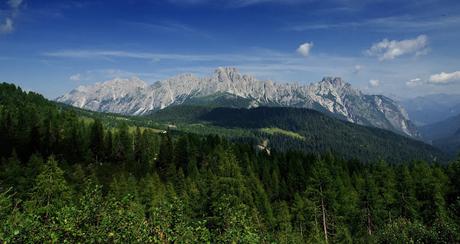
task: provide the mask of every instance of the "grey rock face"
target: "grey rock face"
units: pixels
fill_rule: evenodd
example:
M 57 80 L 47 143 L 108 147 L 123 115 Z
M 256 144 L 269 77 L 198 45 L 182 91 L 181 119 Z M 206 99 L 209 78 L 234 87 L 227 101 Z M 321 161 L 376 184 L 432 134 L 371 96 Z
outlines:
M 136 78 L 130 79 L 117 79 L 89 86 L 80 87 L 56 99 L 57 101 L 77 107 L 96 111 L 117 113 L 131 115 L 141 115 L 152 111 L 159 110 L 171 105 L 182 104 L 192 100 L 226 94 L 249 101 L 247 107 L 268 106 L 285 106 L 311 108 L 332 114 L 344 120 L 363 125 L 367 125 L 390 130 L 413 137 L 420 136 L 415 127 L 410 121 L 407 114 L 402 107 L 387 97 L 375 95 L 367 95 L 354 88 L 348 83 L 337 77 L 326 77 L 322 81 L 306 85 L 291 83 L 282 84 L 271 81 L 264 81 L 258 80 L 251 76 L 241 74 L 234 68 L 217 68 L 212 76 L 201 78 L 188 74 L 179 75 L 150 85 Z

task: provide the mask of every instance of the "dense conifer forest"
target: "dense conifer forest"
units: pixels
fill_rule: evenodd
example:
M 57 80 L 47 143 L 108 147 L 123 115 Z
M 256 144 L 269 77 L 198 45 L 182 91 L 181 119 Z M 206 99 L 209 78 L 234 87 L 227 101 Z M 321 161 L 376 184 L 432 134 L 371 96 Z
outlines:
M 93 118 L 55 104 L 32 92 L 27 93 L 13 85 L 0 84 L 0 243 L 33 243 L 50 242 L 185 243 L 460 243 L 460 161 L 454 160 L 448 164 L 438 164 L 415 160 L 399 163 L 377 160 L 367 163 L 342 157 L 333 153 L 307 153 L 299 151 L 273 151 L 269 154 L 255 149 L 253 144 L 229 140 L 221 136 L 158 130 L 120 119 L 108 123 L 106 119 Z

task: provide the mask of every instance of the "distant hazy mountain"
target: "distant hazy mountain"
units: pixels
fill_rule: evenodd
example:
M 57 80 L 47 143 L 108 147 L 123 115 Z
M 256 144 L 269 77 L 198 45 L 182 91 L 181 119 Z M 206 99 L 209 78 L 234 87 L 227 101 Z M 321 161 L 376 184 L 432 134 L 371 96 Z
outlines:
M 460 152 L 460 94 L 434 94 L 432 95 L 422 96 L 411 99 L 401 100 L 401 104 L 405 107 L 412 121 L 417 124 L 423 139 L 424 140 L 452 155 Z
M 451 117 L 445 120 L 432 124 L 424 126 L 420 128 L 423 138 L 427 141 L 447 152 L 453 154 L 460 152 L 460 113 L 459 115 Z
M 410 99 L 401 100 L 401 103 L 404 107 L 408 113 L 410 118 L 416 125 L 421 126 L 431 124 L 442 121 L 458 114 L 460 114 L 460 94 L 457 95 L 453 94 L 433 94 L 435 95 L 430 95 L 418 97 Z
M 415 126 L 411 123 L 405 110 L 391 99 L 380 95 L 368 95 L 364 94 L 339 78 L 328 77 L 319 82 L 306 85 L 295 83 L 282 84 L 271 81 L 262 81 L 248 75 L 240 74 L 235 68 L 218 68 L 212 76 L 201 78 L 188 74 L 180 75 L 149 85 L 138 79 L 125 80 L 117 79 L 89 86 L 82 86 L 58 98 L 57 101 L 81 108 L 97 111 L 117 113 L 131 115 L 142 115 L 165 108 L 172 105 L 185 104 L 202 104 L 229 107 L 281 106 L 310 108 L 329 113 L 346 121 L 391 130 L 403 134 L 415 137 L 419 136 Z
M 451 117 L 445 120 L 435 123 L 420 127 L 420 130 L 424 139 L 429 140 L 436 140 L 448 137 L 455 135 L 459 132 L 460 128 L 460 113 L 459 115 Z

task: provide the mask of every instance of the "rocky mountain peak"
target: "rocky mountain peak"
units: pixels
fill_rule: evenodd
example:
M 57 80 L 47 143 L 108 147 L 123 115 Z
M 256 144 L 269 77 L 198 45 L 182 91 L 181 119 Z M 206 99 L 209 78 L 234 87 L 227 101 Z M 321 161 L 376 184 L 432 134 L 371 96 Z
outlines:
M 240 80 L 242 76 L 240 72 L 235 68 L 231 67 L 220 67 L 216 69 L 214 73 L 218 81 L 223 82 L 233 82 L 238 81 Z
M 324 77 L 320 82 L 320 83 L 329 84 L 333 86 L 334 87 L 342 87 L 350 84 L 342 80 L 342 78 L 338 77 Z

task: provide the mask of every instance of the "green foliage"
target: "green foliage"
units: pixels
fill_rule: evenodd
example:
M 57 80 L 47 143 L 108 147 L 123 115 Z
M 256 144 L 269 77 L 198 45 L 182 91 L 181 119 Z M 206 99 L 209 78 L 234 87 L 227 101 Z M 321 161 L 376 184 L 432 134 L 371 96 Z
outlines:
M 230 141 L 215 135 L 206 136 L 169 131 L 160 134 L 155 130 L 135 126 L 138 122 L 97 114 L 60 107 L 33 93 L 25 93 L 13 86 L 1 84 L 0 92 L 0 243 L 80 243 L 84 242 L 143 243 L 434 243 L 459 243 L 460 209 L 460 161 L 446 165 L 431 164 L 421 161 L 401 163 L 372 160 L 377 163 L 363 163 L 357 160 L 344 160 L 341 154 L 327 153 L 310 154 L 300 151 L 274 151 L 269 155 L 242 141 Z M 304 125 L 296 118 L 292 124 L 282 120 L 282 112 L 271 118 L 286 131 L 297 130 L 288 126 Z M 320 116 L 322 123 L 336 123 Z M 94 116 L 97 120 L 87 120 L 88 116 Z
M 63 170 L 59 168 L 57 162 L 54 157 L 50 157 L 47 162 L 47 163 L 42 166 L 35 180 L 35 186 L 32 192 L 31 198 L 35 206 L 43 207 L 45 212 L 48 213 L 48 208 L 52 205 L 59 205 L 59 207 L 65 204 L 69 199 L 71 194 L 69 186 L 64 178 L 64 174 Z
M 211 238 L 209 230 L 206 227 L 206 221 L 204 220 L 193 221 L 187 214 L 185 205 L 181 200 L 176 197 L 173 197 L 165 201 L 152 210 L 152 222 L 155 227 L 154 231 L 157 237 L 157 241 L 164 242 L 193 243 L 206 243 L 210 242 Z
M 403 219 L 399 219 L 394 222 L 387 224 L 378 235 L 377 238 L 379 243 L 435 243 L 432 234 L 426 228 L 426 227 L 419 223 L 412 223 Z
M 213 222 L 216 227 L 214 234 L 215 237 L 218 242 L 245 243 L 258 243 L 260 239 L 257 229 L 254 227 L 253 216 L 252 216 L 249 208 L 244 204 L 238 202 L 235 196 L 224 195 L 217 201 L 215 201 L 212 207 L 213 215 Z
M 372 162 L 381 159 L 395 163 L 401 163 L 411 160 L 421 160 L 442 162 L 446 160 L 446 156 L 439 150 L 422 142 L 405 137 L 386 130 L 362 126 L 340 120 L 310 109 L 281 107 L 262 107 L 251 109 L 240 109 L 224 107 L 217 108 L 184 105 L 174 106 L 157 112 L 148 117 L 152 121 L 160 123 L 168 123 L 177 125 L 177 130 L 201 134 L 219 134 L 240 141 L 258 142 L 262 139 L 268 139 L 270 147 L 280 151 L 298 150 L 307 153 L 325 153 L 332 151 L 339 156 L 348 159 L 357 159 L 367 162 Z

